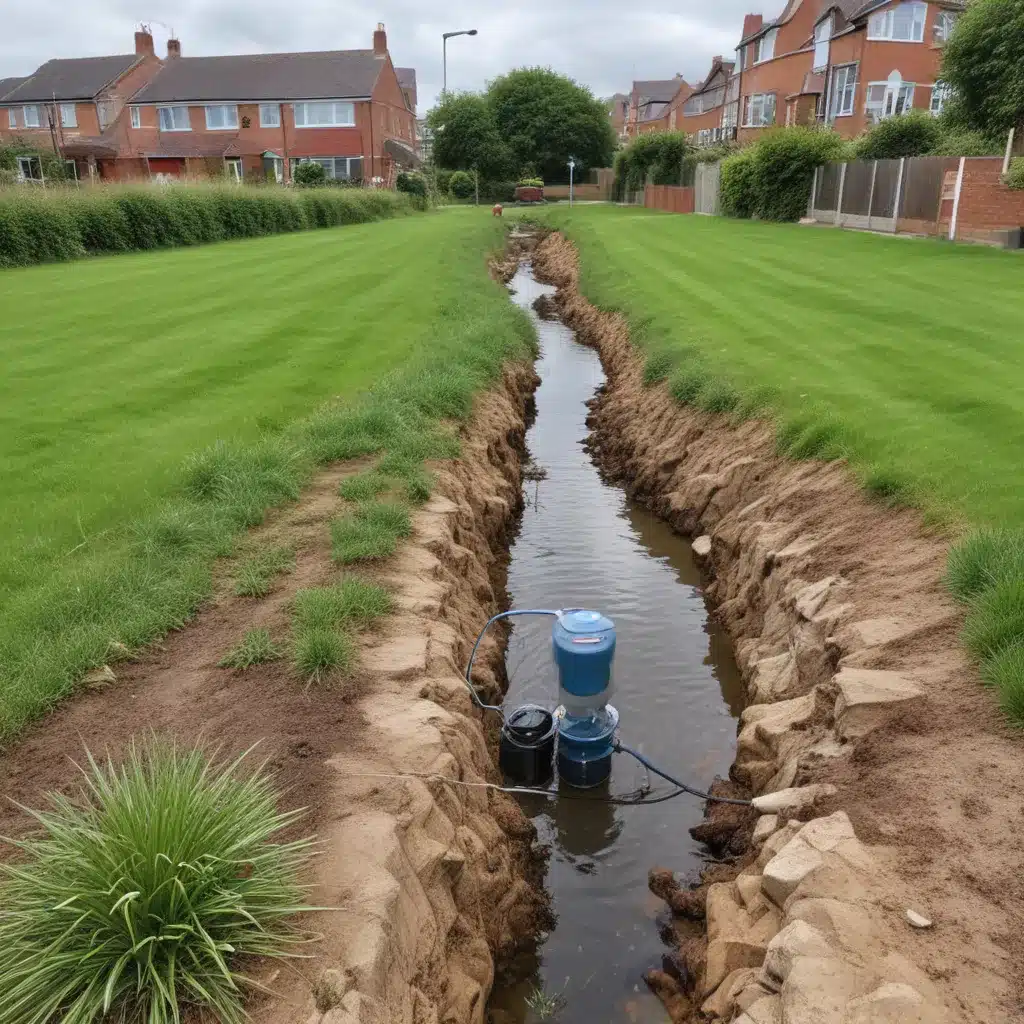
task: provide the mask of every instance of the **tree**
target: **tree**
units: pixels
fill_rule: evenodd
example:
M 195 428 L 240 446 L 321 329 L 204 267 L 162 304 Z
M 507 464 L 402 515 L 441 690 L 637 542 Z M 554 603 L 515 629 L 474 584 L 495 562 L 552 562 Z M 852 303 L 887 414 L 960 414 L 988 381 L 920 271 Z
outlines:
M 294 183 L 299 186 L 308 187 L 316 187 L 325 185 L 327 180 L 326 171 L 322 164 L 314 162 L 303 162 L 296 167 L 293 174 Z
M 614 134 L 609 121 L 607 108 L 587 89 L 549 69 L 535 67 L 514 70 L 490 83 L 485 96 L 500 138 L 505 140 L 515 161 L 517 174 L 528 167 L 547 181 L 563 179 L 567 173 L 567 161 L 572 155 L 581 167 L 601 167 L 610 165 L 615 146 Z
M 973 0 L 962 15 L 944 49 L 941 76 L 942 81 L 952 86 L 955 94 L 950 115 L 965 127 L 982 132 L 989 136 L 1005 135 L 1009 129 L 1024 124 L 1024 4 L 1019 0 Z
M 433 158 L 437 166 L 453 170 L 477 170 L 485 178 L 500 178 L 511 173 L 512 157 L 499 132 L 489 103 L 483 95 L 470 93 L 448 94 L 442 96 L 441 102 L 427 116 L 428 125 L 433 134 Z

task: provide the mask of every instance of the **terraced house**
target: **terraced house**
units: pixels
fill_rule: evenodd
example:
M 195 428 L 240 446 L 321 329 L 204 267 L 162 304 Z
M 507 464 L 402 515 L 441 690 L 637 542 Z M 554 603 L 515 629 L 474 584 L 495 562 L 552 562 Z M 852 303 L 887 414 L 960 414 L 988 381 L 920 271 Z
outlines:
M 67 157 L 86 157 L 92 174 L 106 180 L 155 179 L 165 181 L 194 176 L 289 181 L 297 164 L 314 161 L 324 167 L 328 178 L 392 185 L 398 169 L 418 164 L 415 112 L 416 72 L 409 68 L 396 69 L 389 56 L 384 25 L 376 26 L 372 49 L 200 57 L 184 57 L 179 40 L 169 39 L 164 61 L 152 56 L 153 39 L 146 29 L 136 34 L 137 46 L 146 52 L 152 72 L 125 89 L 118 79 L 118 101 L 112 120 L 81 138 L 45 131 L 39 145 L 51 144 Z M 46 66 L 13 91 L 16 99 L 37 76 L 49 87 L 50 77 L 41 75 Z M 10 132 L 29 139 L 22 122 Z M 94 61 L 115 61 L 111 58 L 90 58 Z

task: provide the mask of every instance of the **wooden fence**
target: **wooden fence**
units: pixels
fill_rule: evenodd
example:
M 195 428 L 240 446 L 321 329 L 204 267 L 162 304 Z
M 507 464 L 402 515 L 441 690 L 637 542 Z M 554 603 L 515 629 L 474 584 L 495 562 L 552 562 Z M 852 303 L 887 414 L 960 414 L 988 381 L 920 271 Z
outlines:
M 644 207 L 651 209 L 656 209 L 674 213 L 693 213 L 695 209 L 695 202 L 694 189 L 690 187 L 646 185 L 644 192 Z

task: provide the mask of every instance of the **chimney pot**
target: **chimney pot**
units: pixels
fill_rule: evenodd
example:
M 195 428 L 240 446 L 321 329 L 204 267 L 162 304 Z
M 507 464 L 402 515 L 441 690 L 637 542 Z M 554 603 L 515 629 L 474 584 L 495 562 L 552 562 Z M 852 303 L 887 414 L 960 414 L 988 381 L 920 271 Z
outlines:
M 169 38 L 167 42 L 167 59 L 173 59 L 181 57 L 181 41 L 175 38 Z
M 384 24 L 379 22 L 373 36 L 373 49 L 375 56 L 382 57 L 387 55 L 387 38 Z
M 147 27 L 143 26 L 143 28 L 135 32 L 135 52 L 137 56 L 151 55 L 155 55 L 155 49 L 153 36 Z

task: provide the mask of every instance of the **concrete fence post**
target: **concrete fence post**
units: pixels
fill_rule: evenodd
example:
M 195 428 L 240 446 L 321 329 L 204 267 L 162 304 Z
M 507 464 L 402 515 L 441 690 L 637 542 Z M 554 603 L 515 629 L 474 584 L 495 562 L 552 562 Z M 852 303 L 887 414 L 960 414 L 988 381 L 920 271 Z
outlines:
M 900 214 L 901 202 L 903 187 L 906 159 L 908 158 L 900 158 L 893 208 L 893 230 L 896 234 L 898 219 Z
M 841 214 L 844 192 L 847 164 L 845 161 L 841 166 L 838 194 L 834 219 L 835 225 L 839 226 L 841 222 Z
M 807 217 L 814 220 L 815 199 L 817 188 L 819 169 L 817 165 L 814 170 L 810 195 L 808 205 Z
M 875 191 L 878 160 L 873 161 L 871 180 L 869 192 L 868 215 L 868 228 L 870 231 L 871 225 L 871 220 L 873 208 L 873 203 Z
M 956 239 L 956 233 L 963 178 L 966 158 L 961 156 L 959 163 L 955 187 L 949 234 L 949 240 L 952 241 Z
M 1009 131 L 1003 159 L 1002 172 L 1003 175 L 1007 174 L 1012 156 L 1015 132 L 1015 128 L 1010 127 Z

